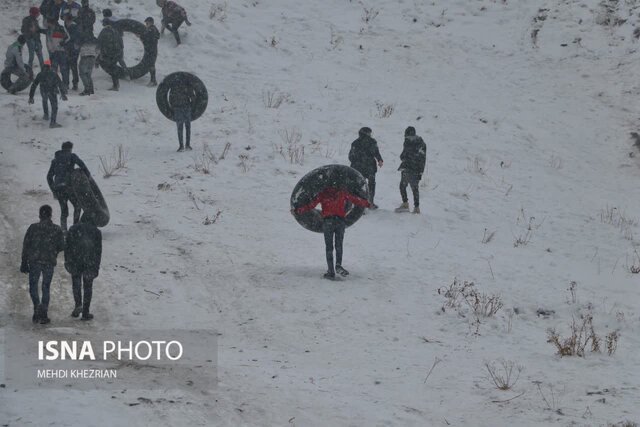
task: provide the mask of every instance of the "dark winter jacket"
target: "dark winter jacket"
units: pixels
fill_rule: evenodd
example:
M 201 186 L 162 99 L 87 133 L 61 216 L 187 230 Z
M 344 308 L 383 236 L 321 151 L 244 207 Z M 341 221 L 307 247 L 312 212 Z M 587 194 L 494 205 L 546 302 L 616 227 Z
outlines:
M 54 193 L 66 185 L 68 180 L 76 165 L 88 176 L 90 176 L 89 171 L 83 161 L 74 153 L 68 150 L 60 150 L 56 152 L 47 175 L 47 181 L 50 188 Z
M 104 27 L 98 36 L 98 43 L 100 51 L 100 57 L 108 62 L 116 62 L 123 54 L 123 39 L 121 34 L 111 25 Z
M 144 47 L 145 51 L 152 55 L 157 55 L 157 50 L 158 42 L 160 35 L 158 29 L 153 25 L 149 26 L 151 27 L 146 28 L 145 32 L 140 37 Z
M 416 135 L 417 136 L 409 136 L 405 137 L 403 150 L 400 156 L 401 164 L 398 170 L 405 171 L 421 176 L 424 171 L 426 162 L 426 145 L 422 138 Z
M 168 23 L 177 24 L 181 23 L 187 19 L 187 13 L 185 9 L 173 1 L 169 0 L 165 4 L 162 9 L 163 22 Z
M 174 109 L 182 107 L 186 107 L 191 106 L 195 99 L 195 94 L 194 90 L 190 85 L 186 84 L 177 85 L 172 88 L 169 93 L 169 105 Z
M 76 20 L 78 16 L 81 6 L 77 2 L 73 1 L 70 5 L 65 1 L 66 2 L 63 2 L 60 8 L 60 18 L 63 19 L 65 15 L 71 15 L 74 20 Z
M 59 21 L 60 14 L 60 10 L 63 4 L 57 5 L 55 4 L 55 0 L 43 0 L 40 6 L 40 12 L 43 17 L 46 20 L 50 18 L 54 18 Z
M 366 135 L 362 135 L 352 143 L 349 155 L 349 159 L 351 163 L 351 167 L 357 170 L 366 177 L 376 174 L 377 170 L 377 161 L 382 161 L 376 140 Z
M 63 233 L 60 227 L 52 223 L 51 219 L 47 219 L 30 225 L 25 235 L 23 245 L 21 271 L 28 270 L 29 266 L 38 263 L 46 265 L 55 266 L 57 262 L 57 254 L 64 249 L 64 238 Z
M 321 204 L 323 218 L 337 216 L 341 218 L 345 218 L 347 210 L 346 207 L 347 200 L 355 205 L 363 207 L 370 207 L 369 201 L 368 201 L 352 194 L 344 190 L 340 190 L 333 187 L 329 187 L 325 189 L 315 198 L 308 204 L 297 209 L 296 211 L 301 214 L 312 210 L 319 204 Z
M 40 35 L 47 32 L 39 26 L 38 19 L 30 15 L 22 19 L 21 33 L 27 40 L 31 39 L 40 40 Z
M 80 47 L 82 43 L 82 34 L 80 28 L 78 24 L 72 21 L 69 25 L 65 25 L 65 29 L 68 35 L 68 38 L 64 45 L 67 53 L 73 55 L 77 55 L 79 51 Z
M 93 34 L 94 30 L 94 26 L 96 19 L 95 12 L 91 8 L 87 6 L 88 7 L 83 7 L 79 10 L 76 22 L 77 22 L 80 27 L 80 31 L 84 34 L 89 33 Z
M 73 275 L 85 273 L 89 273 L 97 278 L 99 272 L 102 252 L 102 236 L 100 230 L 94 225 L 90 223 L 79 223 L 74 225 L 70 228 L 66 237 L 65 254 L 65 267 L 68 272 Z
M 60 93 L 66 96 L 66 88 L 63 84 L 59 76 L 49 67 L 45 67 L 42 71 L 37 74 L 31 86 L 29 95 L 30 99 L 34 97 L 36 89 L 39 84 L 41 87 L 41 91 L 47 93 Z

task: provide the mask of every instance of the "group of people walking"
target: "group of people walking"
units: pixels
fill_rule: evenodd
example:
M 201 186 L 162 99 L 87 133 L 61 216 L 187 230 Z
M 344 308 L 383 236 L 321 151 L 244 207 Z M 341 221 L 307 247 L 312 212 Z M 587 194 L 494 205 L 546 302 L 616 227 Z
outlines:
M 130 78 L 124 58 L 123 32 L 118 26 L 118 20 L 108 8 L 102 10 L 102 29 L 96 38 L 94 31 L 96 15 L 88 0 L 82 0 L 80 5 L 74 0 L 43 0 L 40 7 L 31 7 L 28 15 L 22 21 L 21 34 L 7 50 L 3 73 L 17 76 L 17 80 L 7 89 L 9 93 L 14 94 L 32 79 L 29 102 L 33 103 L 35 91 L 39 85 L 44 113 L 43 120 L 50 120 L 50 128 L 61 127 L 57 122 L 58 94 L 65 101 L 70 89 L 77 92 L 80 79 L 84 86 L 79 95 L 92 95 L 95 91 L 92 77 L 93 69 L 101 66 L 110 76 L 113 84 L 109 90 L 119 91 L 121 77 Z M 158 42 L 161 33 L 156 26 L 153 17 L 147 17 L 144 22 L 146 30 L 139 36 L 145 48 L 144 64 L 150 73 L 149 87 L 157 85 L 155 64 L 158 52 Z M 162 12 L 162 34 L 167 28 L 174 36 L 177 43 L 181 43 L 178 29 L 184 21 L 191 26 L 185 9 L 171 0 L 157 0 Z M 33 64 L 37 56 L 40 71 L 33 80 Z M 48 59 L 44 59 L 41 38 L 45 35 Z M 22 57 L 22 49 L 26 43 L 29 54 L 26 65 Z M 40 26 L 39 19 L 42 15 L 44 28 Z
M 90 173 L 83 162 L 72 152 L 73 144 L 68 140 L 62 144 L 62 149 L 57 152 L 47 175 L 47 180 L 55 198 L 59 200 L 61 211 L 61 226 L 54 224 L 52 220 L 52 208 L 48 205 L 41 206 L 39 210 L 39 222 L 32 224 L 28 229 L 24 238 L 20 271 L 29 275 L 29 291 L 33 305 L 32 322 L 46 324 L 50 322 L 48 312 L 50 297 L 50 287 L 57 262 L 58 253 L 64 251 L 64 267 L 71 275 L 72 289 L 75 305 L 70 315 L 86 320 L 94 319 L 90 309 L 92 297 L 93 282 L 99 273 L 102 251 L 102 239 L 101 232 L 92 221 L 90 216 L 83 217 L 81 222 L 80 211 L 75 205 L 74 223 L 67 232 L 68 201 L 75 202 L 69 180 L 76 166 L 90 178 Z
M 377 142 L 372 136 L 372 130 L 368 127 L 364 127 L 359 130 L 359 136 L 351 145 L 349 156 L 351 167 L 360 172 L 367 182 L 369 199 L 366 200 L 341 188 L 332 185 L 321 190 L 316 197 L 307 204 L 293 209 L 292 214 L 303 214 L 310 211 L 320 204 L 323 221 L 323 231 L 325 243 L 326 258 L 328 269 L 324 276 L 328 279 L 334 279 L 337 275 L 346 276 L 350 274 L 342 265 L 344 236 L 346 227 L 345 218 L 348 212 L 348 203 L 365 208 L 374 209 L 378 208 L 374 201 L 376 190 L 376 175 L 378 170 L 384 163 Z M 419 199 L 419 184 L 426 165 L 426 145 L 422 138 L 417 135 L 414 127 L 410 126 L 405 129 L 403 150 L 400 156 L 401 163 L 398 169 L 401 173 L 401 179 L 399 188 L 402 202 L 395 212 L 409 212 L 408 194 L 406 190 L 409 185 L 413 194 L 414 214 L 420 214 Z M 335 264 L 333 254 L 335 248 Z
M 419 199 L 419 186 L 426 163 L 426 145 L 422 138 L 417 135 L 414 127 L 410 126 L 405 128 L 403 150 L 400 156 L 401 163 L 398 169 L 401 173 L 401 179 L 399 188 L 402 202 L 395 212 L 405 212 L 409 211 L 408 195 L 406 190 L 409 185 L 413 195 L 413 214 L 420 214 Z M 349 155 L 351 167 L 359 171 L 367 180 L 370 206 L 370 210 L 379 208 L 374 202 L 376 191 L 376 176 L 378 168 L 383 166 L 383 160 L 380 154 L 377 142 L 372 136 L 372 130 L 368 127 L 364 127 L 359 130 L 359 137 L 352 143 Z

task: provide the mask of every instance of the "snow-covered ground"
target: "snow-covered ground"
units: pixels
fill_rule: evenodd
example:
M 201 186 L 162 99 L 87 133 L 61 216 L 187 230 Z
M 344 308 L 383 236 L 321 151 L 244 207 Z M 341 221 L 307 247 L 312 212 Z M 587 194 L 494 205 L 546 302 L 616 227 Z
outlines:
M 39 97 L 31 107 L 25 94 L 0 96 L 0 204 L 1 226 L 0 331 L 10 326 L 37 338 L 60 326 L 91 331 L 119 329 L 214 329 L 219 332 L 218 385 L 213 391 L 147 390 L 89 391 L 0 388 L 1 425 L 271 425 L 275 426 L 456 425 L 605 425 L 626 420 L 640 422 L 640 277 L 630 271 L 639 265 L 640 171 L 629 133 L 638 129 L 639 54 L 633 32 L 640 24 L 640 2 L 583 0 L 324 1 L 258 0 L 219 1 L 181 0 L 192 18 L 179 48 L 168 33 L 160 40 L 159 77 L 178 70 L 195 72 L 207 85 L 210 98 L 207 113 L 193 124 L 194 152 L 178 154 L 174 124 L 161 116 L 146 78 L 122 83 L 120 93 L 107 92 L 109 77 L 96 70 L 96 95 L 88 98 L 71 95 L 58 114 L 62 129 L 50 131 L 41 120 Z M 68 139 L 98 179 L 113 218 L 104 231 L 103 269 L 94 286 L 94 321 L 83 325 L 67 316 L 73 305 L 69 278 L 59 262 L 52 288 L 50 327 L 31 326 L 26 278 L 17 272 L 22 236 L 44 202 L 57 208 L 44 179 L 53 154 Z M 347 280 L 330 282 L 321 279 L 325 266 L 322 236 L 303 230 L 288 213 L 292 187 L 310 169 L 328 163 L 346 163 L 349 146 L 361 126 L 371 126 L 386 163 L 378 174 L 377 211 L 366 215 L 346 233 L 344 265 L 352 272 Z M 403 129 L 413 124 L 428 145 L 428 168 L 421 186 L 422 216 L 396 214 Z M 546 336 L 550 327 L 566 337 L 572 319 L 591 313 L 597 335 L 619 331 L 618 351 L 559 358 Z M 479 292 L 499 296 L 504 305 L 494 317 L 476 319 L 467 306 L 444 309 L 444 291 L 455 280 L 473 281 Z M 503 358 L 524 368 L 512 390 L 497 390 L 484 365 Z M 7 47 L 30 3 L 18 1 L 0 5 L 1 46 Z M 96 7 L 112 7 L 116 16 L 140 19 L 159 14 L 154 1 L 125 0 L 121 3 L 92 1 Z M 101 177 L 99 157 L 109 158 L 120 143 L 128 152 L 127 168 L 107 180 Z M 285 135 L 299 134 L 305 155 L 301 165 L 289 162 Z M 269 92 L 284 97 L 279 108 L 266 108 Z M 231 144 L 225 159 L 207 162 L 205 149 L 218 156 Z M 389 105 L 394 109 L 388 118 L 379 113 Z

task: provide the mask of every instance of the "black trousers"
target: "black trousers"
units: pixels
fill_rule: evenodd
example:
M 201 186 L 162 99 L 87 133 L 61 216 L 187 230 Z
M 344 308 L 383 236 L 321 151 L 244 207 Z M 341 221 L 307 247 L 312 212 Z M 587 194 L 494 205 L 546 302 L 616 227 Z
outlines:
M 76 205 L 78 205 L 74 196 L 70 194 L 63 186 L 61 189 L 55 191 L 55 195 L 59 203 L 60 207 L 61 214 L 60 221 L 60 225 L 63 231 L 67 231 L 67 220 L 69 213 L 68 202 L 71 202 L 74 208 L 73 219 L 73 224 L 77 224 L 79 222 L 81 214 L 81 209 Z
M 50 123 L 52 124 L 56 123 L 57 118 L 58 106 L 58 102 L 57 93 L 53 91 L 49 91 L 41 90 L 42 101 L 43 111 L 45 115 L 49 115 L 49 102 L 51 105 Z
M 173 34 L 175 39 L 176 39 L 177 44 L 181 44 L 181 40 L 178 31 L 179 27 L 181 26 L 184 21 L 182 20 L 171 21 L 162 19 L 162 22 L 169 31 Z
M 325 242 L 326 258 L 329 272 L 335 273 L 335 269 L 333 261 L 334 242 L 335 242 L 336 262 L 338 266 L 342 265 L 343 246 L 343 242 L 346 225 L 344 219 L 336 216 L 324 218 L 323 223 L 323 229 Z
M 414 204 L 415 207 L 419 207 L 419 187 L 420 175 L 416 174 L 406 171 L 402 171 L 400 186 L 400 191 L 403 203 L 408 203 L 408 198 L 406 189 L 408 184 L 410 186 L 413 194 Z
M 95 274 L 88 272 L 84 272 L 82 273 L 72 275 L 72 282 L 73 294 L 76 307 L 82 306 L 82 313 L 84 317 L 89 314 L 92 295 L 92 287 Z

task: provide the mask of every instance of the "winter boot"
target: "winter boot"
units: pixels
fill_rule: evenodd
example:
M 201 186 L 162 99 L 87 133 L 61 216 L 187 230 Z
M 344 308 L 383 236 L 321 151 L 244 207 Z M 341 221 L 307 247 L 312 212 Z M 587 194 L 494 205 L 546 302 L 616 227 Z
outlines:
M 74 83 L 72 87 L 72 90 L 77 91 L 78 89 L 78 84 L 76 83 Z
M 49 128 L 53 129 L 55 128 L 59 128 L 63 127 L 59 124 L 55 122 L 51 123 L 50 122 Z
M 413 212 L 413 214 L 420 214 L 420 208 L 417 206 L 415 206 Z
M 371 203 L 370 205 L 370 209 L 373 210 L 375 210 L 379 208 L 378 205 L 374 204 L 376 203 Z
M 81 319 L 83 321 L 89 321 L 93 319 L 94 318 L 93 314 L 87 313 L 83 313 Z
M 79 317 L 82 312 L 83 307 L 80 305 L 75 307 L 71 314 L 71 316 L 75 318 Z
M 187 144 L 185 148 L 187 151 L 191 151 L 192 149 L 193 148 L 189 145 L 191 144 Z
M 178 152 L 182 152 L 184 151 L 184 147 L 181 143 L 177 151 Z
M 403 202 L 399 207 L 395 209 L 395 212 L 407 212 L 409 211 L 409 207 L 408 202 Z
M 337 273 L 344 277 L 349 275 L 349 272 L 340 265 L 336 265 L 335 270 L 336 268 L 336 273 Z
M 325 273 L 323 277 L 326 279 L 333 280 L 335 279 L 335 273 L 329 271 Z
M 42 324 L 46 324 L 50 323 L 51 320 L 48 318 L 48 314 L 46 309 L 42 308 L 42 306 L 39 307 L 41 307 L 40 314 L 39 323 Z
M 35 323 L 39 323 L 41 315 L 41 309 L 40 305 L 38 305 L 34 307 L 34 312 L 32 318 L 32 322 Z

